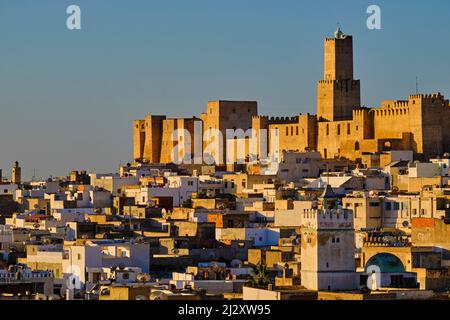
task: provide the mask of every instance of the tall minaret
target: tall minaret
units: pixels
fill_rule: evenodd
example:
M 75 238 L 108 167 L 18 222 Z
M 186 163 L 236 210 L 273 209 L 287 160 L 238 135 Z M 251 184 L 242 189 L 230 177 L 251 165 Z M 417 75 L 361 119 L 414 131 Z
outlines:
M 12 169 L 12 183 L 15 184 L 21 184 L 21 168 L 19 165 L 18 161 L 15 161 L 14 165 Z
M 317 100 L 318 116 L 319 120 L 335 121 L 352 119 L 352 110 L 360 107 L 360 80 L 353 80 L 353 43 L 352 36 L 345 35 L 339 27 L 334 34 L 334 38 L 326 38 L 324 44 L 324 80 L 320 80 L 318 84 L 318 96 Z

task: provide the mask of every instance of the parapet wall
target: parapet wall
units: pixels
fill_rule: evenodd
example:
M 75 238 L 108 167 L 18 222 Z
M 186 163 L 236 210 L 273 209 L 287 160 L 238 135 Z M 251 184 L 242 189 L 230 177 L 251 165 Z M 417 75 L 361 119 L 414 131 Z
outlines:
M 353 215 L 351 211 L 346 209 L 334 209 L 330 210 L 316 209 L 304 209 L 302 218 L 304 226 L 316 229 L 346 229 L 351 230 L 354 228 Z

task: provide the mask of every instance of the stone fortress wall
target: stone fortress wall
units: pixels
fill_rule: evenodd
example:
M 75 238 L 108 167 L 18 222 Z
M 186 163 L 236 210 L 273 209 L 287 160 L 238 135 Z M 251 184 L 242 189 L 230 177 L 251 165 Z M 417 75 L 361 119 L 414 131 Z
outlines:
M 370 108 L 362 107 L 360 101 L 360 80 L 353 79 L 353 38 L 343 34 L 339 29 L 333 38 L 324 38 L 324 79 L 318 81 L 317 100 L 317 115 L 301 114 L 291 117 L 272 117 L 258 115 L 257 103 L 253 101 L 209 101 L 200 118 L 182 119 L 168 119 L 164 116 L 147 115 L 143 120 L 134 120 L 134 159 L 139 162 L 160 163 L 171 163 L 171 151 L 179 142 L 172 142 L 173 131 L 177 129 L 187 129 L 194 138 L 194 123 L 200 122 L 204 132 L 209 129 L 219 129 L 225 139 L 220 144 L 223 149 L 222 159 L 226 159 L 226 129 L 254 129 L 257 148 L 257 158 L 264 149 L 271 154 L 286 151 L 319 151 L 324 158 L 338 158 L 343 157 L 353 160 L 359 160 L 364 153 L 374 153 L 392 150 L 413 150 L 417 159 L 441 155 L 450 151 L 450 132 L 447 128 L 450 118 L 450 103 L 440 93 L 430 94 L 414 94 L 409 96 L 408 100 L 392 100 L 382 101 L 380 108 Z M 266 145 L 261 144 L 260 129 L 268 130 Z M 276 150 L 272 150 L 271 131 L 275 133 L 275 137 L 279 142 Z M 214 137 L 207 141 L 203 141 L 203 150 L 218 137 Z M 249 137 L 244 137 L 246 153 L 249 153 Z M 182 150 L 185 153 L 193 152 L 194 145 L 190 150 Z M 217 154 L 211 155 L 219 159 Z

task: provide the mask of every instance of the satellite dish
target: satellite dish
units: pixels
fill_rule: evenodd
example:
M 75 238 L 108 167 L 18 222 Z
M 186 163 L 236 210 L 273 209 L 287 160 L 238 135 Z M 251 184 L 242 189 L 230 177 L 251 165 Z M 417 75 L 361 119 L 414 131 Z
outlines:
M 150 300 L 167 300 L 166 298 L 166 294 L 163 293 L 165 292 L 159 291 L 156 291 L 152 292 L 150 296 Z
M 243 265 L 242 261 L 238 259 L 235 259 L 230 262 L 230 266 L 233 268 L 238 268 L 242 266 Z
M 109 288 L 103 288 L 100 293 L 100 295 L 104 296 L 105 295 L 109 295 L 110 293 L 110 292 Z
M 217 206 L 217 207 L 219 210 L 223 210 L 226 209 L 226 205 L 223 203 L 219 203 Z
M 141 282 L 149 282 L 151 279 L 150 275 L 145 273 L 141 273 L 137 275 L 137 280 Z

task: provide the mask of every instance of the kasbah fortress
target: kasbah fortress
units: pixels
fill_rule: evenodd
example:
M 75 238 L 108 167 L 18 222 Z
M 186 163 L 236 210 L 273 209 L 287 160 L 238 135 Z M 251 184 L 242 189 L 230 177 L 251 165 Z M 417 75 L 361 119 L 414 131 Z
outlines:
M 325 159 L 344 158 L 358 162 L 364 154 L 375 154 L 393 150 L 413 150 L 416 159 L 423 160 L 435 156 L 440 156 L 450 151 L 450 131 L 447 125 L 450 121 L 450 103 L 440 93 L 432 94 L 411 94 L 407 100 L 392 100 L 382 101 L 379 108 L 367 108 L 361 106 L 360 91 L 360 80 L 355 80 L 353 70 L 353 38 L 338 29 L 332 38 L 324 38 L 324 79 L 319 81 L 317 87 L 317 115 L 303 114 L 292 117 L 276 117 L 258 116 L 257 102 L 247 101 L 211 101 L 207 103 L 206 111 L 199 117 L 170 119 L 165 116 L 148 115 L 142 120 L 134 120 L 134 161 L 141 163 L 159 163 L 166 164 L 172 162 L 172 151 L 177 143 L 172 137 L 175 129 L 186 129 L 194 138 L 194 124 L 200 123 L 204 131 L 208 129 L 218 129 L 226 137 L 226 130 L 239 128 L 245 130 L 252 128 L 258 133 L 258 129 L 275 130 L 278 140 L 278 150 L 271 150 L 270 141 L 263 140 L 268 145 L 264 146 L 258 141 L 257 153 L 264 148 L 269 154 L 287 151 L 318 151 Z M 204 148 L 211 141 L 203 141 Z M 184 138 L 179 136 L 180 143 Z

